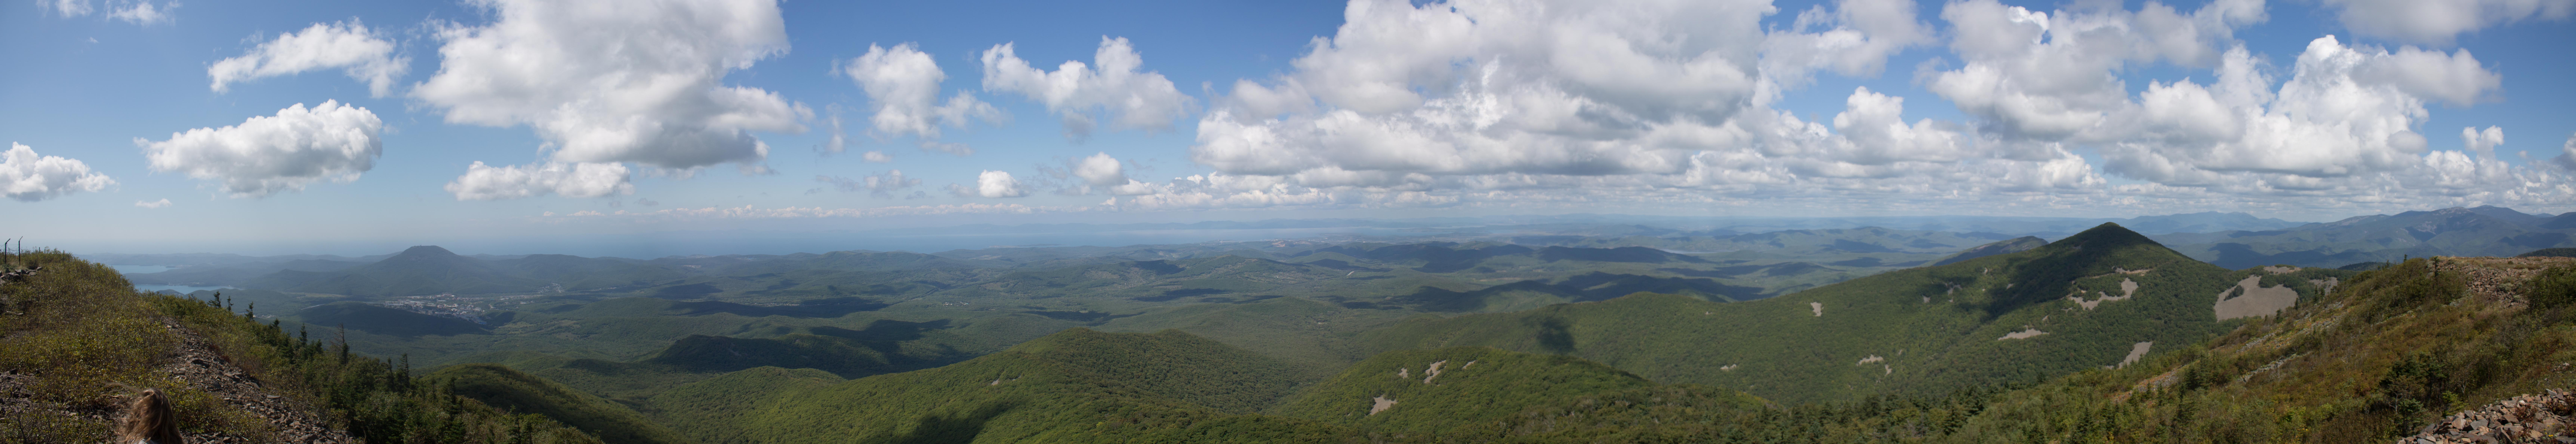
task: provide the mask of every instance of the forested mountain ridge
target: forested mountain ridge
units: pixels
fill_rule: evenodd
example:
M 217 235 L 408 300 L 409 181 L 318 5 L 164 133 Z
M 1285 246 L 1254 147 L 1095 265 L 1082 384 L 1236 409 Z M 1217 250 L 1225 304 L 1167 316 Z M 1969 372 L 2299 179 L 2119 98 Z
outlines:
M 2245 325 L 2211 341 L 2114 371 L 2090 371 L 1998 396 L 1941 442 L 2386 442 L 2418 433 L 2446 414 L 2525 394 L 2535 394 L 2576 382 L 2565 363 L 2576 358 L 2576 259 L 2550 257 L 2506 258 L 2420 258 L 2350 278 L 2326 296 Z M 2463 419 L 2453 430 L 2474 429 L 2489 442 L 2551 442 L 2572 432 L 2566 426 L 2498 417 L 2473 426 Z
M 2107 224 L 2035 249 L 1859 278 L 1786 296 L 1729 304 L 1659 295 L 1642 295 L 1595 303 L 1557 305 L 1529 311 L 1440 318 L 1422 317 L 1361 335 L 1376 350 L 1477 345 L 1530 352 L 1567 354 L 1605 363 L 1663 383 L 1693 383 L 1744 390 L 1776 401 L 1792 403 L 1855 399 L 1882 394 L 1931 395 L 1963 386 L 2026 384 L 2084 369 L 2119 365 L 2162 344 L 2166 347 L 2197 342 L 2225 330 L 2216 310 L 2221 296 L 2251 276 L 2263 296 L 2278 298 L 2282 291 L 2297 290 L 2268 308 L 2283 306 L 2323 286 L 2307 280 L 2333 278 L 2345 271 L 2309 270 L 2280 275 L 2264 269 L 2232 272 L 2184 257 L 2133 232 Z

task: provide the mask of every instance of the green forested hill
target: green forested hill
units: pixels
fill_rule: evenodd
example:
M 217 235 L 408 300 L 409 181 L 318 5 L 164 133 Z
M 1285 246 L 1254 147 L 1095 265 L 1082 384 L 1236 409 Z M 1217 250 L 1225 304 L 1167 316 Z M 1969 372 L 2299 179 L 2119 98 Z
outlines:
M 1241 442 L 1336 441 L 1343 431 L 1319 423 L 1281 418 L 1244 417 L 1294 390 L 1289 368 L 1278 361 L 1178 331 L 1147 334 L 1105 333 L 1076 328 L 1025 343 L 1008 350 L 940 368 L 855 379 L 822 388 L 784 393 L 759 403 L 741 423 L 749 440 L 776 443 L 825 442 L 1199 442 L 1191 437 L 1223 437 Z
M 830 373 L 811 369 L 790 369 L 775 367 L 760 367 L 728 373 L 715 377 L 669 388 L 651 397 L 648 406 L 655 419 L 706 444 L 732 444 L 753 442 L 743 426 L 754 408 L 763 402 L 783 394 L 824 389 L 844 380 Z
M 1568 354 L 1608 364 L 1660 382 L 1701 384 L 1743 390 L 1772 400 L 1791 403 L 1854 399 L 1881 394 L 1934 395 L 1962 387 L 2033 383 L 2078 370 L 2119 365 L 2133 350 L 2193 343 L 2224 331 L 2213 310 L 2221 293 L 2245 276 L 2270 274 L 2263 271 L 2231 272 L 2185 257 L 2116 225 L 2108 224 L 2039 248 L 1938 266 L 1895 271 L 1759 301 L 1720 304 L 1689 297 L 1639 295 L 1598 303 L 1556 305 L 1530 311 L 1441 318 L 1421 317 L 1361 336 L 1375 350 L 1482 345 L 1529 352 Z M 2305 279 L 2278 275 L 2265 285 L 2314 289 Z
M 1353 309 L 1304 298 L 1282 297 L 1242 303 L 1187 305 L 1114 320 L 1097 327 L 1103 331 L 1146 332 L 1176 329 L 1287 362 L 1299 381 L 1320 380 L 1338 373 L 1343 367 L 1367 356 L 1352 339 L 1353 334 L 1400 319 L 1401 313 L 1387 310 Z
M 536 350 L 492 352 L 423 362 L 496 362 L 640 409 L 655 395 L 672 387 L 742 369 L 769 366 L 823 370 L 844 377 L 859 377 L 940 366 L 991 353 L 1062 330 L 1073 323 L 1026 315 L 915 322 L 859 316 L 817 319 L 749 318 L 729 313 L 694 316 L 650 316 L 674 305 L 667 301 L 630 298 L 611 301 L 638 302 L 592 304 L 566 314 L 598 309 L 591 313 L 615 316 L 560 318 L 530 315 L 539 324 L 562 325 L 514 335 L 475 335 L 415 338 L 412 342 L 453 341 L 451 347 Z M 639 346 L 659 343 L 658 348 L 613 354 L 567 347 Z
M 539 414 L 595 434 L 609 443 L 689 443 L 693 441 L 660 425 L 648 421 L 641 415 L 625 407 L 542 378 L 529 375 L 503 366 L 490 364 L 460 364 L 425 375 L 424 380 L 449 387 L 455 394 L 509 411 Z

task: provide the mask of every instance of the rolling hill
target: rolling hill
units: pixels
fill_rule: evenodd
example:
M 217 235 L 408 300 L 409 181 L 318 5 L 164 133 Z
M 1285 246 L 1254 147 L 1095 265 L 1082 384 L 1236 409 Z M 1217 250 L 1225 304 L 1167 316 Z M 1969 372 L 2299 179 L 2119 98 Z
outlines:
M 881 442 L 1189 442 L 1191 436 L 1214 435 L 1236 442 L 1336 441 L 1343 431 L 1316 422 L 1245 416 L 1292 392 L 1295 386 L 1284 363 L 1184 333 L 1121 334 L 1072 329 L 1015 346 L 1008 350 L 940 368 L 857 379 L 809 390 L 783 393 L 754 404 L 742 425 L 750 441 L 777 443 L 874 441 Z
M 1655 390 L 1662 387 L 1641 377 L 1602 364 L 1568 356 L 1514 352 L 1482 347 L 1458 347 L 1430 350 L 1408 350 L 1383 353 L 1350 366 L 1338 376 L 1305 389 L 1276 408 L 1277 414 L 1351 428 L 1366 435 L 1410 437 L 1426 441 L 1481 440 L 1507 437 L 1526 430 L 1499 426 L 1531 409 L 1581 404 L 1584 398 Z M 1756 412 L 1765 408 L 1766 401 L 1740 392 L 1689 387 L 1680 390 L 1717 400 L 1699 405 L 1713 415 L 1731 410 Z
M 1731 390 L 1656 384 L 1633 374 L 1579 358 L 1474 347 L 1387 352 L 1349 366 L 1335 377 L 1299 387 L 1284 364 L 1181 332 L 1107 333 L 1074 328 L 995 354 L 945 367 L 845 381 L 818 371 L 760 367 L 680 386 L 650 402 L 665 418 L 709 443 L 876 442 L 1428 442 L 1555 441 L 1570 437 L 1670 437 L 1713 428 L 1746 429 L 1770 407 L 1762 399 Z M 1657 426 L 1644 423 L 1675 408 L 1703 415 L 1697 422 Z M 1559 420 L 1545 412 L 1589 411 L 1594 417 Z M 1603 400 L 1639 409 L 1603 410 Z

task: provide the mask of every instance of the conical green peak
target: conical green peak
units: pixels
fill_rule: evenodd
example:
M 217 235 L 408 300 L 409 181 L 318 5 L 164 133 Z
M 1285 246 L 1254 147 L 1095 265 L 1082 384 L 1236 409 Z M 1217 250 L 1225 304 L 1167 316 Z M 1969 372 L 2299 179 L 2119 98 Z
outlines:
M 2049 244 L 2049 247 L 2104 251 L 2132 246 L 2147 245 L 2164 248 L 2160 243 L 2117 224 L 2107 222 L 2095 227 Z
M 452 252 L 439 246 L 427 245 L 421 246 L 413 246 L 396 255 L 398 257 L 437 256 L 457 256 Z

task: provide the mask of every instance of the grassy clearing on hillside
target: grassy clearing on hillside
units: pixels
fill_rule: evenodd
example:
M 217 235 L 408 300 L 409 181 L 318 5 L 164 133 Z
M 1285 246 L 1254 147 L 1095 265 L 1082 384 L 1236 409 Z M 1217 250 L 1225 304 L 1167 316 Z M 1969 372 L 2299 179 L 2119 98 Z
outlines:
M 124 400 L 112 397 L 144 388 L 160 388 L 173 399 L 183 432 L 194 434 L 217 432 L 241 436 L 266 436 L 264 425 L 244 411 L 212 401 L 213 397 L 155 369 L 159 357 L 181 339 L 154 318 L 160 311 L 133 292 L 131 285 L 109 267 L 85 262 L 59 252 L 39 251 L 21 254 L 0 253 L 0 262 L 39 270 L 19 281 L 0 283 L 0 371 L 20 376 L 31 409 L 0 422 L 0 442 L 64 442 L 91 441 L 106 435 Z M 77 412 L 79 417 L 67 417 L 50 411 Z

